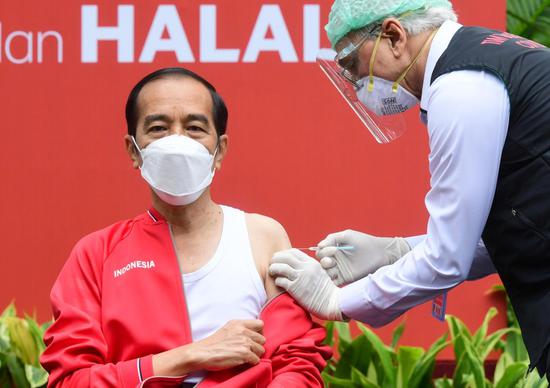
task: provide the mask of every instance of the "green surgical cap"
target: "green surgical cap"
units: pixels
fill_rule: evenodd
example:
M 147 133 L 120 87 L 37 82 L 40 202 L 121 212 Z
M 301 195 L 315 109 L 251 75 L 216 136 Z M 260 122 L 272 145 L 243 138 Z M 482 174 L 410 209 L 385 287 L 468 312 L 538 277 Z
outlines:
M 361 28 L 391 16 L 397 16 L 409 12 L 418 10 L 424 8 L 429 8 L 440 7 L 452 9 L 452 4 L 447 0 L 335 0 L 329 16 L 329 21 L 325 28 L 332 47 L 351 31 Z

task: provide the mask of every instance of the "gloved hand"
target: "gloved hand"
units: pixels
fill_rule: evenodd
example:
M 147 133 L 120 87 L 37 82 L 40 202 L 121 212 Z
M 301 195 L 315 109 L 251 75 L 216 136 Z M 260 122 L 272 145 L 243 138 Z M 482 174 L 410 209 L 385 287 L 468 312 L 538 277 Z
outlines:
M 296 249 L 287 250 L 275 253 L 272 259 L 272 263 L 269 268 L 270 275 L 274 277 L 276 285 L 284 289 L 304 308 L 319 318 L 327 320 L 343 320 L 339 305 L 339 298 L 340 290 L 330 279 L 328 275 L 317 260 Z
M 353 282 L 375 272 L 380 267 L 392 264 L 411 250 L 407 242 L 402 238 L 395 238 L 377 237 L 351 230 L 347 230 L 342 232 L 331 234 L 318 244 L 317 256 L 320 260 L 321 265 L 337 286 Z M 350 250 L 341 250 L 337 248 L 339 246 L 350 246 L 354 248 Z

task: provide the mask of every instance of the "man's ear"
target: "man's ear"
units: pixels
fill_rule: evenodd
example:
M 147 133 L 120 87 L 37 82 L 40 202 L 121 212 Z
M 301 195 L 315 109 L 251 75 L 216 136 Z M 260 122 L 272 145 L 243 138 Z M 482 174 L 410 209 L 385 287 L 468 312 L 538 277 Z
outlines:
M 124 139 L 125 143 L 125 147 L 127 152 L 129 156 L 132 161 L 132 164 L 134 169 L 138 169 L 140 166 L 142 162 L 141 157 L 135 145 L 131 136 L 129 135 L 125 135 Z
M 397 59 L 402 56 L 405 51 L 408 39 L 407 33 L 397 18 L 389 18 L 385 19 L 382 25 L 382 30 L 383 36 L 389 38 L 390 43 L 391 47 L 390 48 Z
M 215 156 L 215 160 L 214 165 L 216 170 L 221 170 L 222 162 L 227 152 L 228 148 L 228 136 L 224 134 L 224 135 L 220 136 L 218 142 L 218 149 Z

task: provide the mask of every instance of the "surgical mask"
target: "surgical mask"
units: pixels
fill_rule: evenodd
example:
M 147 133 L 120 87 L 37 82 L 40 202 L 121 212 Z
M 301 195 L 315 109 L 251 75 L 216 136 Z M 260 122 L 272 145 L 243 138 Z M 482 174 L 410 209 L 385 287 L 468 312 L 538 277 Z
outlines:
M 132 136 L 133 141 L 142 158 L 141 175 L 159 197 L 165 202 L 174 206 L 188 205 L 196 201 L 212 182 L 214 175 L 213 167 L 215 153 L 211 155 L 206 147 L 200 143 L 186 136 L 178 135 L 170 135 L 157 140 L 151 143 L 144 149 L 140 149 Z
M 422 54 L 427 48 L 436 31 L 434 31 L 431 36 L 427 39 L 423 47 L 417 55 L 395 82 L 392 82 L 373 75 L 373 70 L 377 51 L 382 37 L 382 32 L 376 40 L 369 66 L 369 76 L 358 81 L 357 97 L 361 103 L 378 116 L 382 116 L 393 115 L 402 113 L 419 104 L 419 99 L 400 85 L 412 68 L 417 62 Z

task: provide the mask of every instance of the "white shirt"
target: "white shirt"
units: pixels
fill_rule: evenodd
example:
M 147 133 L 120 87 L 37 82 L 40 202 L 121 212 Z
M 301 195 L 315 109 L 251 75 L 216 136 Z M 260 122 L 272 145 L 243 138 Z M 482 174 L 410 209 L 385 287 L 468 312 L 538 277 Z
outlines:
M 413 248 L 409 253 L 392 265 L 383 267 L 373 274 L 343 288 L 340 297 L 340 307 L 344 314 L 351 318 L 376 326 L 388 323 L 407 310 L 436 296 L 468 279 L 483 277 L 495 271 L 481 237 L 494 197 L 502 151 L 508 128 L 510 109 L 509 97 L 504 83 L 492 74 L 484 71 L 461 70 L 443 75 L 430 85 L 434 67 L 461 25 L 448 21 L 443 24 L 433 39 L 427 61 L 422 92 L 421 108 L 428 112 L 428 127 L 430 151 L 429 162 L 431 177 L 431 188 L 426 197 L 425 202 L 429 215 L 427 235 L 409 238 L 408 242 Z
M 198 270 L 190 273 L 182 274 L 184 288 L 193 342 L 209 337 L 231 320 L 257 319 L 267 299 L 266 291 L 254 260 L 244 212 L 227 206 L 221 206 L 223 213 L 223 226 L 220 242 L 212 258 Z M 198 383 L 208 374 L 202 370 L 191 374 L 184 380 L 189 383 Z

